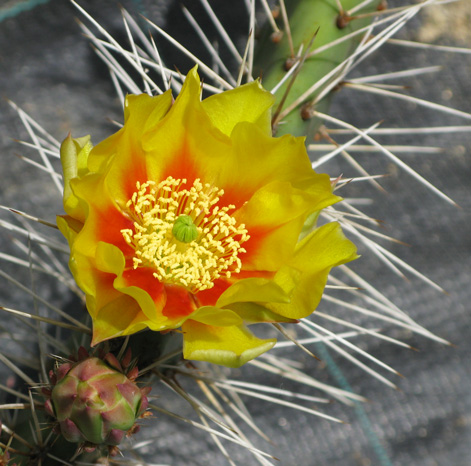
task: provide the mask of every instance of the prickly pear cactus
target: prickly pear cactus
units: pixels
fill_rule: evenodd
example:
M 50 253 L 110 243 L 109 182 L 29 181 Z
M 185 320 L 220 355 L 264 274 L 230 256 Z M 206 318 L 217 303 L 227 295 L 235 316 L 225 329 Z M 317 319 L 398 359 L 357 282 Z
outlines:
M 50 386 L 42 389 L 46 399 L 37 397 L 39 390 L 30 390 L 29 397 L 19 390 L 25 387 L 5 388 L 4 392 L 15 394 L 23 403 L 4 404 L 2 409 L 16 409 L 15 418 L 9 418 L 0 441 L 0 466 L 51 466 L 58 464 L 91 464 L 110 462 L 109 457 L 127 449 L 124 438 L 137 432 L 139 419 L 147 416 L 149 389 L 138 386 L 138 369 L 131 364 L 130 351 L 120 361 L 111 353 L 94 356 L 80 348 L 78 358 L 60 361 L 50 373 Z M 319 125 L 315 110 L 325 113 L 333 92 L 342 85 L 343 76 L 358 44 L 367 43 L 365 32 L 380 5 L 381 1 L 341 0 L 284 0 L 276 20 L 281 30 L 266 32 L 258 42 L 252 77 L 262 76 L 264 87 L 270 90 L 277 89 L 272 128 L 278 135 L 287 133 L 311 137 Z M 227 394 L 214 387 L 210 369 L 201 372 L 190 362 L 182 364 L 182 334 L 177 332 L 165 333 L 144 331 L 127 337 L 106 341 L 107 350 L 118 354 L 125 345 L 139 357 L 139 366 L 149 373 L 148 384 L 153 378 L 163 382 L 193 407 L 204 423 L 196 426 L 206 430 L 206 417 L 245 441 L 237 443 L 259 454 L 237 429 L 221 407 L 217 395 L 231 408 L 237 392 L 229 385 L 225 388 Z M 68 161 L 64 166 L 64 179 L 71 179 L 87 169 L 87 157 L 92 147 L 89 138 L 72 139 L 68 137 L 62 147 Z M 55 354 L 67 354 L 69 341 L 76 341 L 90 333 L 87 322 L 71 319 L 73 325 L 9 309 L 22 317 L 26 315 L 77 332 L 72 339 L 57 331 L 57 339 L 50 339 Z M 316 386 L 317 382 L 296 370 L 290 370 L 280 357 L 280 366 L 265 364 L 266 370 L 308 385 Z M 38 375 L 33 381 L 18 368 L 15 372 L 29 388 L 44 387 L 47 378 L 48 351 L 43 351 L 42 365 L 37 365 Z M 194 378 L 214 409 L 208 410 L 205 403 L 185 393 L 175 375 Z M 182 243 L 190 242 L 195 234 L 194 225 L 183 217 L 174 227 L 173 236 Z M 142 70 L 146 90 L 152 73 L 147 73 L 148 59 L 138 54 L 117 49 L 126 57 L 136 61 L 136 70 Z M 162 76 L 173 76 L 164 84 L 169 88 L 180 77 L 171 70 L 162 69 Z M 125 82 L 133 82 L 123 69 L 109 68 Z M 213 378 L 224 386 L 225 374 L 216 369 Z M 73 195 L 73 186 L 65 182 L 64 199 Z M 43 328 L 38 326 L 38 343 L 44 340 Z M 47 146 L 46 151 L 55 155 L 59 146 Z M 356 399 L 348 392 L 342 392 L 344 400 Z M 138 26 L 132 19 L 125 16 L 135 31 Z M 224 413 L 220 421 L 213 415 L 215 411 Z M 139 92 L 137 85 L 125 92 Z M 339 390 L 335 387 L 331 393 L 338 398 Z M 162 408 L 160 412 L 175 416 L 172 412 Z M 247 417 L 243 408 L 241 418 L 245 423 Z M 306 222 L 306 232 L 311 229 L 312 223 Z M 159 406 L 152 406 L 152 410 L 159 411 Z M 70 202 L 70 210 L 77 207 Z M 96 46 L 103 41 L 96 39 Z M 299 409 L 309 411 L 303 405 Z M 325 386 L 328 394 L 331 387 Z M 279 390 L 284 395 L 292 394 Z

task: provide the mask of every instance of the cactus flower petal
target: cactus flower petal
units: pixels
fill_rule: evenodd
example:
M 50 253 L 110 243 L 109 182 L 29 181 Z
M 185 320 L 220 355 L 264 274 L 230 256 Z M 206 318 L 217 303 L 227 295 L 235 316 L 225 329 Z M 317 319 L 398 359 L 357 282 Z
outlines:
M 239 367 L 254 358 L 272 348 L 277 343 L 275 339 L 262 340 L 254 336 L 249 330 L 242 326 L 217 327 L 203 324 L 192 320 L 188 320 L 181 326 L 185 336 L 184 343 L 184 353 L 188 359 L 202 360 L 234 368 Z

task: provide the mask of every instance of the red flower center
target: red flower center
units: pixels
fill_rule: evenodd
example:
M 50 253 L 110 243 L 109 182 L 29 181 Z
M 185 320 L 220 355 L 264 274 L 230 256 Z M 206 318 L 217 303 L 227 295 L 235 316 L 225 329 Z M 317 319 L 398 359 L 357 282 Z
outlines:
M 250 238 L 244 224 L 238 225 L 234 217 L 228 213 L 236 208 L 232 204 L 221 208 L 218 204 L 225 191 L 208 184 L 204 184 L 197 178 L 189 189 L 183 188 L 188 180 L 169 177 L 160 183 L 150 181 L 136 184 L 136 190 L 127 204 L 128 214 L 134 222 L 134 228 L 121 230 L 124 239 L 134 249 L 133 268 L 150 267 L 154 269 L 154 277 L 162 282 L 182 285 L 193 293 L 212 288 L 216 279 L 222 276 L 229 278 L 231 274 L 240 272 L 242 264 L 238 254 L 246 252 L 241 245 Z

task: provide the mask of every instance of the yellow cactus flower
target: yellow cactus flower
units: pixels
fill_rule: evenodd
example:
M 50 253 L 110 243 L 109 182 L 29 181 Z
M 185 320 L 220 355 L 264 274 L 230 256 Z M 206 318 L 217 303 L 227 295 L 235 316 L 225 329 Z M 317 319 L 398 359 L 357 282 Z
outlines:
M 356 258 L 356 247 L 344 237 L 338 224 L 332 223 L 316 228 L 300 240 L 300 234 L 307 218 L 341 199 L 333 195 L 329 176 L 313 172 L 302 138 L 287 135 L 276 139 L 271 134 L 271 107 L 275 99 L 257 81 L 201 100 L 201 83 L 194 68 L 188 75 L 179 96 L 174 102 L 170 91 L 156 97 L 128 95 L 125 102 L 124 127 L 92 149 L 89 137 L 73 139 L 69 136 L 63 143 L 61 153 L 64 172 L 64 207 L 67 215 L 58 217 L 58 226 L 71 245 L 70 268 L 78 284 L 85 294 L 87 307 L 93 321 L 93 344 L 115 337 L 131 334 L 146 328 L 159 331 L 181 328 L 184 340 L 184 358 L 237 367 L 273 347 L 275 339 L 258 339 L 245 325 L 261 322 L 293 322 L 311 314 L 319 303 L 330 268 Z

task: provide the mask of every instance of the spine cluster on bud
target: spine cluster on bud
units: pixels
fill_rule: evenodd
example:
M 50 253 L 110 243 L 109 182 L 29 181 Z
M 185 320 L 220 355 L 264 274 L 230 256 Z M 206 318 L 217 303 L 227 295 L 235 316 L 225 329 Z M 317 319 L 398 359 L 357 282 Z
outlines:
M 138 371 L 137 367 L 130 368 L 131 354 L 129 350 L 120 362 L 113 354 L 109 353 L 102 357 L 90 356 L 84 348 L 80 348 L 77 360 L 59 364 L 50 374 L 52 388 L 43 392 L 49 397 L 45 403 L 45 411 L 57 420 L 55 430 L 70 442 L 79 443 L 85 451 L 91 451 L 100 446 L 107 446 L 111 455 L 119 452 L 117 447 L 125 437 L 135 433 L 140 429 L 135 420 L 146 416 L 148 404 L 147 396 L 151 387 L 139 388 L 136 382 Z
M 10 455 L 8 451 L 3 451 L 1 447 L 0 450 L 0 466 L 16 466 L 16 463 L 12 463 L 10 462 L 11 460 Z
M 0 466 L 16 466 L 16 463 L 11 463 L 11 459 L 10 454 L 8 450 L 9 449 L 9 445 L 8 444 L 4 450 L 0 445 Z M 0 435 L 2 431 L 2 423 L 0 419 Z

